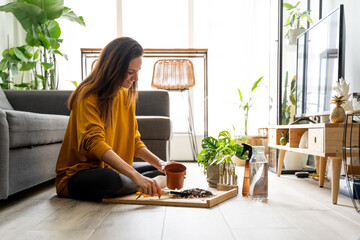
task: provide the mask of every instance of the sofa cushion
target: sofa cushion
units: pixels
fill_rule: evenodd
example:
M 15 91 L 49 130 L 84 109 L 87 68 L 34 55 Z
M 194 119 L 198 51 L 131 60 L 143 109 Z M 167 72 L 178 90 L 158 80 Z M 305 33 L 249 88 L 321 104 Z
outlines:
M 9 102 L 6 96 L 0 86 L 0 109 L 7 110 L 13 110 L 13 108 Z
M 28 112 L 11 110 L 7 110 L 6 113 L 9 126 L 9 134 L 10 148 L 15 148 L 33 146 L 47 144 L 51 143 L 62 142 L 64 136 L 68 121 L 68 116 L 63 115 L 43 114 Z
M 136 116 L 136 117 L 138 124 L 138 129 L 141 135 L 141 139 L 145 139 L 150 140 L 148 139 L 157 140 L 167 140 L 171 139 L 171 122 L 170 118 L 166 117 L 156 116 Z

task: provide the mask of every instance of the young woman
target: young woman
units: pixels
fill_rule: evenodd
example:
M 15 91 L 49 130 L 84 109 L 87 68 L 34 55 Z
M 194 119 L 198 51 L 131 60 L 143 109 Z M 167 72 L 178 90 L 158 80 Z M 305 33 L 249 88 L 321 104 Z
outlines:
M 164 166 L 169 163 L 161 160 L 148 150 L 140 138 L 135 117 L 135 102 L 137 95 L 137 89 L 138 73 L 141 67 L 143 50 L 140 44 L 133 39 L 124 37 L 115 39 L 104 48 L 94 69 L 91 73 L 77 88 L 69 98 L 68 105 L 71 113 L 58 159 L 56 169 L 56 189 L 59 196 L 90 200 L 99 200 L 105 197 L 114 197 L 136 192 L 137 186 L 141 188 L 144 194 L 161 196 L 161 188 L 153 177 L 162 174 Z M 146 161 L 148 163 L 133 163 L 134 155 Z

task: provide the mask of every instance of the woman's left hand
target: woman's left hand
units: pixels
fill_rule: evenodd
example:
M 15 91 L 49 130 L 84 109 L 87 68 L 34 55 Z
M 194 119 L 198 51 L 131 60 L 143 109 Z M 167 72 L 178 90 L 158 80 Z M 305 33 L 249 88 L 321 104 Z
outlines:
M 157 168 L 159 171 L 164 172 L 164 170 L 165 166 L 170 165 L 176 162 L 168 162 L 161 160 L 159 162 L 160 167 Z

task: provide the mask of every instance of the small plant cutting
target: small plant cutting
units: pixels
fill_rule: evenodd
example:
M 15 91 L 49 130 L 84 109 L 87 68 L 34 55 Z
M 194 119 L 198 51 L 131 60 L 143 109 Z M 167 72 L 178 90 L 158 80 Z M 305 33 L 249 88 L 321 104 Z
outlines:
M 289 3 L 283 3 L 283 6 L 290 12 L 285 25 L 283 26 L 288 29 L 284 37 L 289 39 L 289 44 L 296 44 L 296 39 L 305 29 L 301 23 L 301 19 L 306 18 L 308 23 L 313 23 L 313 22 L 310 16 L 310 10 L 302 11 L 301 11 L 299 6 L 301 2 L 302 1 L 300 1 L 293 5 Z
M 243 151 L 243 147 L 236 143 L 237 138 L 231 138 L 229 131 L 223 131 L 219 133 L 219 134 L 217 139 L 213 137 L 209 136 L 210 137 L 205 137 L 202 141 L 202 149 L 198 155 L 197 158 L 198 163 L 204 168 L 204 173 L 206 173 L 207 169 L 211 166 L 220 164 L 224 162 L 228 163 L 232 161 L 231 157 L 234 155 L 243 160 L 247 160 L 247 153 L 242 155 Z M 238 138 L 238 140 L 244 141 L 244 138 Z
M 239 108 L 241 108 L 244 112 L 244 126 L 245 136 L 249 135 L 248 134 L 248 123 L 249 111 L 252 106 L 253 93 L 255 89 L 259 86 L 259 84 L 263 78 L 263 76 L 256 80 L 251 89 L 250 97 L 246 99 L 244 98 L 241 90 L 240 89 L 240 88 L 237 89 L 238 91 L 240 102 Z

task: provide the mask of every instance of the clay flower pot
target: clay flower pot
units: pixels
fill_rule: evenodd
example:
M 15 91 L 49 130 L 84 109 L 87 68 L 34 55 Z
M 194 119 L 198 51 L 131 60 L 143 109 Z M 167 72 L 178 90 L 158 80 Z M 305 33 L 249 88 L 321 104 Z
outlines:
M 177 189 L 181 189 L 183 186 L 186 173 L 186 167 L 182 164 L 178 163 L 174 163 L 172 164 L 166 165 L 164 169 L 166 175 L 167 187 L 169 189 L 173 190 Z

